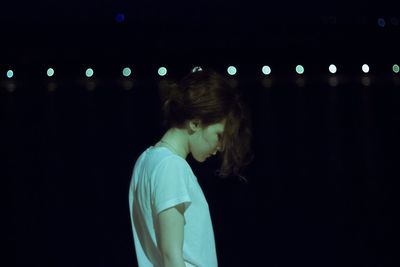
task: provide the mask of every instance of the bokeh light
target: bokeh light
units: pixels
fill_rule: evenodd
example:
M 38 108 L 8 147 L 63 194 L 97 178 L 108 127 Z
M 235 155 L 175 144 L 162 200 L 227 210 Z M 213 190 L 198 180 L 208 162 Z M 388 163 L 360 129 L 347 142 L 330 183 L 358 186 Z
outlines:
M 368 73 L 370 69 L 368 65 L 367 64 L 363 64 L 362 66 L 362 70 L 364 73 Z
M 227 69 L 228 74 L 233 76 L 234 75 L 238 72 L 237 71 L 236 67 L 232 66 L 229 66 Z
M 377 22 L 380 27 L 385 27 L 386 23 L 386 22 L 383 18 L 379 18 Z
M 296 68 L 296 72 L 299 74 L 303 74 L 304 72 L 304 67 L 301 65 L 297 65 Z
M 163 67 L 160 67 L 158 70 L 158 74 L 161 76 L 165 76 L 167 73 L 167 68 Z
M 47 71 L 47 75 L 48 77 L 52 77 L 55 73 L 54 69 L 53 68 L 49 68 Z
M 126 77 L 130 76 L 131 74 L 132 73 L 130 68 L 129 67 L 125 67 L 122 72 L 123 76 Z
M 119 13 L 115 16 L 115 19 L 118 23 L 122 23 L 125 19 L 125 15 L 123 13 Z
M 392 68 L 393 72 L 397 74 L 399 73 L 400 69 L 399 65 L 398 64 L 394 64 Z
M 90 78 L 91 77 L 94 75 L 94 72 L 92 68 L 88 68 L 85 73 L 86 77 Z
M 330 73 L 335 74 L 337 71 L 337 67 L 333 64 L 332 63 L 329 67 L 329 69 Z
M 262 71 L 264 75 L 267 75 L 271 74 L 271 68 L 268 66 L 266 65 L 262 67 Z
M 8 70 L 6 76 L 7 74 L 7 78 L 12 78 L 14 76 L 14 72 L 12 70 Z
M 191 71 L 192 73 L 200 71 L 204 71 L 203 70 L 200 66 L 197 66 L 193 67 Z
M 392 17 L 391 20 L 390 19 L 392 25 L 397 26 L 399 25 L 399 21 L 396 17 Z

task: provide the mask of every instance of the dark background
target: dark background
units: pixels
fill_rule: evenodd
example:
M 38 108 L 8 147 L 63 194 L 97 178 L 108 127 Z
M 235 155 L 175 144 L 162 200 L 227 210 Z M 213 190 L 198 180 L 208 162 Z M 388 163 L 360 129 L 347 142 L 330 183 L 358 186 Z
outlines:
M 202 164 L 188 158 L 208 200 L 213 221 L 219 262 L 221 266 L 396 266 L 396 251 L 395 221 L 397 193 L 396 180 L 399 176 L 400 94 L 399 74 L 392 73 L 392 65 L 400 62 L 399 51 L 400 13 L 394 2 L 334 1 L 285 1 L 265 2 L 233 1 L 172 3 L 167 1 L 138 2 L 126 1 L 14 1 L 0 4 L 0 109 L 2 165 L 1 180 L 7 194 L 2 194 L 5 248 L 4 266 L 137 266 L 128 210 L 128 187 L 134 162 L 143 150 L 156 143 L 163 133 L 160 126 L 160 105 L 156 89 L 161 78 L 157 76 L 157 68 L 162 65 L 168 67 L 167 78 L 179 79 L 195 65 L 215 69 L 226 75 L 226 66 L 235 65 L 239 73 L 231 78 L 243 93 L 252 111 L 255 159 L 245 172 L 248 184 L 233 177 L 223 180 L 213 176 L 213 170 L 219 166 L 215 157 Z M 266 78 L 259 71 L 265 63 L 272 67 L 272 74 Z M 121 69 L 126 66 L 132 67 L 133 77 L 122 78 Z M 294 74 L 296 64 L 304 64 L 305 75 Z M 86 67 L 96 70 L 93 78 L 83 78 Z M 332 76 L 327 69 L 332 62 L 338 66 L 338 73 Z M 55 69 L 56 75 L 51 78 L 44 76 L 49 65 Z M 369 63 L 371 71 L 367 74 L 360 72 L 363 63 Z M 5 73 L 11 68 L 15 77 L 7 79 Z M 120 12 L 126 17 L 120 23 L 115 18 Z M 377 25 L 380 18 L 385 20 L 384 27 Z

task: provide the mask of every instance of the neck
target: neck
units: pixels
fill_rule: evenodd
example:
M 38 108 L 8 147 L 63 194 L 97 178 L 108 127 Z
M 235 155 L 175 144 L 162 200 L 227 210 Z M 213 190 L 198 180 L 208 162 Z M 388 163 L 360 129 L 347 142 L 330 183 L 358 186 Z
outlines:
M 164 134 L 160 141 L 164 141 L 163 145 L 166 145 L 172 149 L 177 154 L 183 158 L 186 159 L 187 156 L 189 152 L 188 137 L 184 130 L 173 128 L 171 128 Z

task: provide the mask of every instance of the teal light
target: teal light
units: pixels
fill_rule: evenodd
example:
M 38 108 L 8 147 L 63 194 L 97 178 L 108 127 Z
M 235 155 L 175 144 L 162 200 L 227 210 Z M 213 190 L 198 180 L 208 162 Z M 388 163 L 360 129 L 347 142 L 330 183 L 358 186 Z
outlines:
M 55 73 L 53 68 L 49 68 L 47 71 L 47 75 L 48 77 L 52 77 L 54 74 Z
M 397 74 L 399 73 L 400 69 L 399 65 L 398 64 L 394 64 L 392 68 L 393 72 Z
M 12 78 L 14 76 L 14 72 L 12 70 L 8 70 L 7 73 L 7 78 Z
M 304 72 L 304 67 L 301 65 L 297 65 L 296 68 L 296 72 L 299 74 L 303 74 Z
M 122 72 L 124 77 L 127 77 L 131 75 L 131 73 L 132 73 L 130 68 L 129 67 L 125 67 Z
M 161 76 L 165 76 L 167 73 L 167 69 L 164 67 L 160 67 L 158 70 L 158 74 Z
M 267 75 L 271 74 L 271 68 L 268 66 L 263 66 L 262 70 L 263 74 Z
M 227 70 L 228 74 L 233 76 L 234 75 L 238 72 L 237 71 L 236 67 L 232 66 L 229 66 Z
M 94 72 L 92 68 L 88 68 L 85 73 L 87 75 L 85 76 L 89 78 L 93 76 Z

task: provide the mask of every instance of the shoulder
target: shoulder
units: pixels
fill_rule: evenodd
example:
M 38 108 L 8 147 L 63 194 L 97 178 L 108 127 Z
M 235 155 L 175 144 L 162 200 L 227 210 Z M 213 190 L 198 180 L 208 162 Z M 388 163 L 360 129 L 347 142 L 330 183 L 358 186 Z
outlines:
M 173 154 L 167 156 L 162 158 L 158 161 L 156 163 L 154 167 L 154 171 L 158 172 L 162 172 L 177 171 L 186 171 L 189 166 L 187 162 L 183 159 L 177 155 Z

